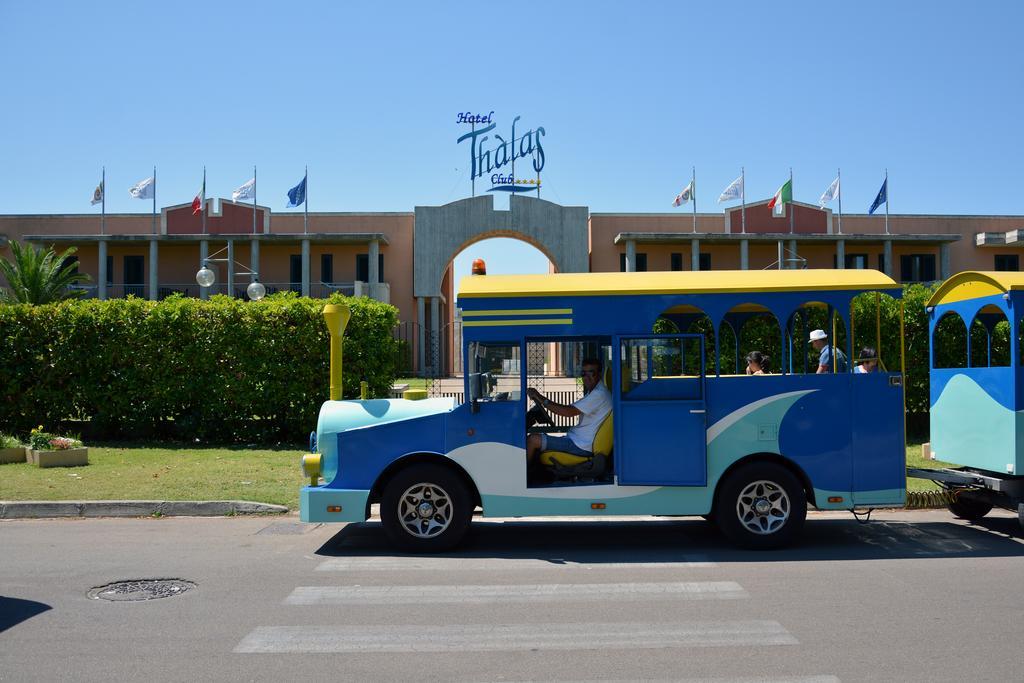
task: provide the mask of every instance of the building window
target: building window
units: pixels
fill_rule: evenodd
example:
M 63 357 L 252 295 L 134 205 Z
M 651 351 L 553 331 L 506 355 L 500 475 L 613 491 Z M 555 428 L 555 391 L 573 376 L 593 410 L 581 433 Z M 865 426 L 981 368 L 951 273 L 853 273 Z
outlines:
M 711 260 L 711 253 L 699 253 L 699 271 L 709 271 L 712 269 Z
M 301 254 L 291 254 L 289 260 L 290 279 L 289 277 L 290 288 L 292 291 L 301 292 L 302 276 L 302 258 Z
M 334 284 L 333 269 L 333 254 L 321 254 L 321 282 L 327 284 Z
M 670 269 L 673 271 L 683 271 L 682 262 L 682 253 L 671 253 L 670 257 L 671 263 Z
M 113 273 L 114 265 L 114 260 L 113 256 L 106 256 L 106 283 L 108 286 L 112 286 L 114 282 L 114 277 Z
M 994 256 L 994 271 L 1002 271 L 1017 272 L 1020 270 L 1019 265 L 1019 255 L 1015 254 L 998 254 Z
M 356 281 L 369 282 L 369 254 L 356 254 Z M 384 271 L 384 254 L 378 253 L 378 272 L 379 282 L 385 282 Z
M 139 297 L 144 297 L 144 257 L 140 255 L 126 255 L 123 259 L 123 274 L 124 296 L 133 295 Z
M 79 257 L 75 255 L 66 257 L 61 264 L 61 271 L 69 265 L 73 266 L 73 273 L 78 274 L 79 272 Z
M 647 271 L 647 253 L 636 253 L 635 256 L 636 261 L 635 266 L 635 270 L 638 272 L 643 272 Z M 620 253 L 620 272 L 626 272 L 626 253 Z
M 868 269 L 868 255 L 859 253 L 849 254 L 849 253 L 844 256 L 844 267 L 847 269 Z M 838 256 L 835 254 L 833 258 L 834 268 L 837 267 L 837 262 Z
M 936 278 L 936 258 L 934 254 L 910 254 L 900 256 L 900 277 L 902 282 L 933 282 Z

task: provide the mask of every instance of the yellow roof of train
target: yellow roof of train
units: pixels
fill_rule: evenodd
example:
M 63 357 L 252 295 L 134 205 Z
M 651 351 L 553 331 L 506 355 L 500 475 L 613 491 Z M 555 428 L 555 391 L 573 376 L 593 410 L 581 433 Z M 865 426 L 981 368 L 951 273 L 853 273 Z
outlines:
M 661 294 L 705 294 L 743 292 L 763 293 L 771 292 L 839 290 L 880 290 L 899 289 L 901 285 L 879 271 L 860 269 L 836 270 L 832 269 L 782 270 L 774 269 L 738 271 L 687 271 L 574 273 L 531 275 L 478 275 L 463 277 L 459 287 L 458 297 L 573 296 L 595 296 Z
M 1013 290 L 1024 289 L 1024 273 L 1018 272 L 995 272 L 965 271 L 954 275 L 941 285 L 939 289 L 933 294 L 927 305 L 932 306 L 979 298 L 996 294 L 1003 294 Z

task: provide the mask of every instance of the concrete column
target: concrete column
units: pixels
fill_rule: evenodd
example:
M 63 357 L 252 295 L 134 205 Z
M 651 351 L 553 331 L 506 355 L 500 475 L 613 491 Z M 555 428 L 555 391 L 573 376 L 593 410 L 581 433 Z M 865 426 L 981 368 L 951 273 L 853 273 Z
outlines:
M 883 244 L 884 247 L 883 256 L 884 261 L 883 266 L 883 271 L 887 276 L 892 277 L 893 269 L 892 258 L 893 260 L 892 244 L 892 240 L 885 240 Z
M 798 258 L 797 243 L 795 239 L 790 239 L 788 245 L 788 251 L 787 258 L 794 259 Z M 795 260 L 791 262 L 789 267 L 792 269 L 798 269 L 798 264 Z
M 700 253 L 700 239 L 694 238 L 690 240 L 691 248 L 691 271 L 700 271 L 699 259 Z
M 226 285 L 227 295 L 231 297 L 235 296 L 234 288 L 235 274 L 234 240 L 230 239 L 227 242 L 227 280 Z
M 626 272 L 635 272 L 636 268 L 636 244 L 634 240 L 626 240 L 626 255 L 625 259 L 626 267 Z
M 157 300 L 158 288 L 158 243 L 156 239 L 149 240 L 149 259 L 150 263 L 149 276 L 149 300 L 153 301 Z
M 258 275 L 251 276 L 250 281 L 256 281 L 258 277 L 260 265 L 259 250 L 259 240 L 255 238 L 250 240 L 250 270 Z
M 740 242 L 740 270 L 749 270 L 749 240 L 743 238 Z
M 417 329 L 418 363 L 417 370 L 423 376 L 425 369 L 425 360 L 426 356 L 425 349 L 425 333 L 426 325 L 425 304 L 424 297 L 417 297 Z
M 778 240 L 777 245 L 777 269 L 783 269 L 784 265 L 784 260 L 785 256 L 783 244 L 785 243 L 781 240 Z
M 98 246 L 99 250 L 98 263 L 98 274 L 97 293 L 100 300 L 107 300 L 107 280 L 109 275 L 107 271 L 107 240 L 100 240 Z
M 839 239 L 836 243 L 836 269 L 845 269 L 845 240 Z
M 209 244 L 208 240 L 204 239 L 200 241 L 200 269 L 209 254 Z M 201 300 L 207 300 L 209 297 L 209 288 L 205 287 L 199 287 L 199 295 Z
M 440 358 L 440 335 L 441 331 L 440 308 L 440 302 L 439 297 L 431 297 L 430 329 L 431 331 L 431 364 L 434 376 L 439 376 L 440 372 L 439 364 Z
M 949 278 L 951 274 L 950 269 L 950 249 L 948 243 L 942 243 L 940 246 L 940 256 L 939 260 L 940 264 L 940 271 L 939 276 L 941 280 L 945 280 Z
M 303 297 L 310 297 L 310 239 L 304 239 L 301 241 L 302 277 L 301 288 Z
M 379 269 L 379 240 L 371 240 L 368 251 L 368 294 L 370 298 L 377 299 L 378 284 L 380 280 Z

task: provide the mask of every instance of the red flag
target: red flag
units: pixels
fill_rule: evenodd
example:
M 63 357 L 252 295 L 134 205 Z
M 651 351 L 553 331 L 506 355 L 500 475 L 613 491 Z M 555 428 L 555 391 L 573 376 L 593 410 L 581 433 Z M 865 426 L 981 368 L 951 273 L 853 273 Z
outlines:
M 204 210 L 205 198 L 205 169 L 204 171 L 204 178 L 200 193 L 197 194 L 193 200 L 192 205 L 192 212 L 193 216 L 199 215 Z

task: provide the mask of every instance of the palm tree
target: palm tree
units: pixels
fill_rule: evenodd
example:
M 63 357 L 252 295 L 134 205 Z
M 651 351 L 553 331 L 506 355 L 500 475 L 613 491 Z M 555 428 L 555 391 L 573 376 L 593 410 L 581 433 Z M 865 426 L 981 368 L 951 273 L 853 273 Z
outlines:
M 0 260 L 0 271 L 7 280 L 7 289 L 0 289 L 0 301 L 7 303 L 45 304 L 66 299 L 78 298 L 86 294 L 83 290 L 70 287 L 72 285 L 90 280 L 89 276 L 76 272 L 76 264 L 67 260 L 77 249 L 71 246 L 58 256 L 52 246 L 44 250 L 30 245 L 23 248 L 17 241 L 11 241 L 12 260 Z

